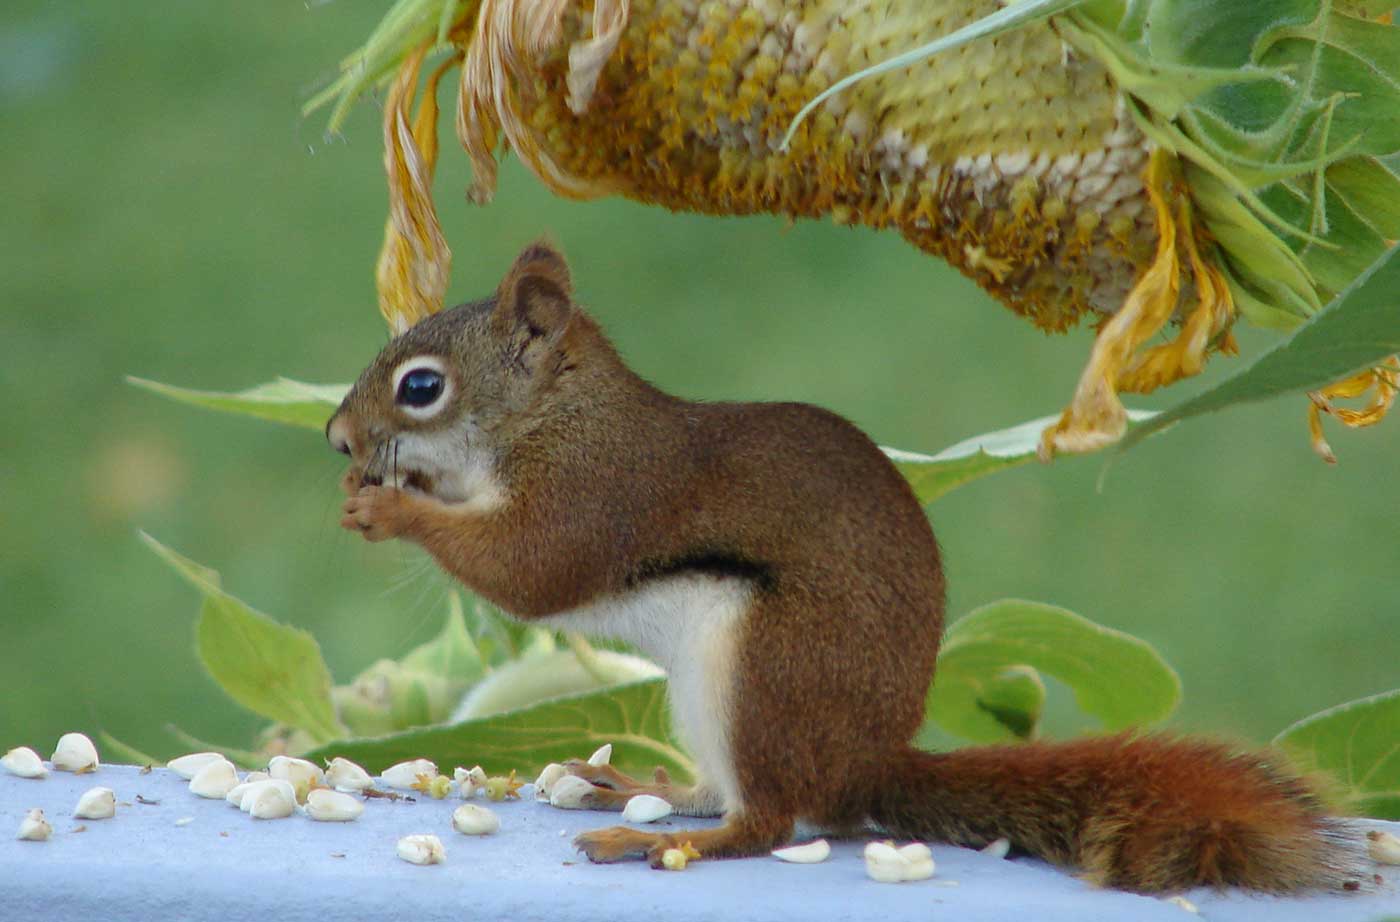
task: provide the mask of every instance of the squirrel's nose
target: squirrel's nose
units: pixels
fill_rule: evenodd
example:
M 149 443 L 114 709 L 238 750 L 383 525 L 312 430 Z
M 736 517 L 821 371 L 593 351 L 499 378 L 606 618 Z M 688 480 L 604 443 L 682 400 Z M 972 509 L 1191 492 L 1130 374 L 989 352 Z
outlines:
M 349 426 L 342 417 L 336 416 L 327 424 L 326 436 L 329 443 L 334 450 L 346 455 L 352 455 L 352 449 L 349 436 Z

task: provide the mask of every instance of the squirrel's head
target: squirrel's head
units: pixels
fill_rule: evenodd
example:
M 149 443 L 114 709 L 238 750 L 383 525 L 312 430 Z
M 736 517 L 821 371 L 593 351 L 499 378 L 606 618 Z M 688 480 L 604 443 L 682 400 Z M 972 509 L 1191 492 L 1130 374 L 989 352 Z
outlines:
M 545 243 L 534 243 L 521 253 L 492 298 L 438 312 L 393 339 L 362 373 L 326 427 L 327 438 L 334 449 L 350 456 L 363 484 L 384 483 L 421 491 L 451 503 L 477 498 L 490 479 L 498 447 L 547 408 L 550 395 L 573 366 L 570 353 L 576 327 L 593 326 L 572 303 L 569 271 L 562 255 Z

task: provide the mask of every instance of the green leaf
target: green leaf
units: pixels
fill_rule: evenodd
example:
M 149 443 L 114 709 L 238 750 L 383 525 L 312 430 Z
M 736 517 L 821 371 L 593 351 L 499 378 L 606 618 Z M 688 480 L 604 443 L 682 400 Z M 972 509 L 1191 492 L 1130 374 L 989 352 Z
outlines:
M 1025 464 L 1035 458 L 1042 432 L 1060 418 L 1056 415 L 1037 419 L 1012 427 L 983 434 L 960 442 L 934 455 L 925 455 L 893 448 L 882 449 L 909 481 L 920 503 L 926 505 L 957 487 L 991 473 Z M 1153 412 L 1129 410 L 1129 420 L 1135 423 L 1151 418 Z
M 1018 701 L 1038 705 L 1022 680 L 1006 674 L 1010 667 L 1031 667 L 1062 682 L 1072 690 L 1079 708 L 1110 731 L 1154 723 L 1169 717 L 1180 697 L 1179 677 L 1149 644 L 1128 634 L 1105 627 L 1059 607 L 1021 600 L 1002 600 L 977 609 L 954 623 L 947 632 L 928 699 L 928 716 L 946 729 L 974 739 L 1005 738 L 1013 733 L 992 712 L 996 706 Z M 945 693 L 950 701 L 938 700 Z
M 420 729 L 373 739 L 341 740 L 321 747 L 305 755 L 312 760 L 346 756 L 375 773 L 396 762 L 421 757 L 433 759 L 442 769 L 480 764 L 490 773 L 499 774 L 513 769 L 528 778 L 549 762 L 561 762 L 571 758 L 585 758 L 602 743 L 614 744 L 612 763 L 622 770 L 642 774 L 658 764 L 681 777 L 694 777 L 694 766 L 673 736 L 667 712 L 665 679 L 652 679 L 595 692 L 549 700 L 526 708 L 443 727 Z
M 966 668 L 955 659 L 945 662 L 941 656 L 936 671 L 936 694 L 929 695 L 926 717 L 951 734 L 978 743 L 990 743 L 1033 738 L 1036 734 L 1046 695 L 1044 683 L 1035 669 L 1024 665 L 987 668 Z
M 318 742 L 342 737 L 346 732 L 337 719 L 330 697 L 331 677 L 315 640 L 308 632 L 278 623 L 220 588 L 217 573 L 192 562 L 142 532 L 141 538 L 178 572 L 205 595 L 196 629 L 196 642 L 199 658 L 214 680 L 239 704 L 265 717 L 305 731 Z
M 349 385 L 318 385 L 282 378 L 238 392 L 221 392 L 187 389 L 128 375 L 126 380 L 136 386 L 180 402 L 226 412 L 244 415 L 314 430 L 323 431 L 332 414 L 349 390 Z
M 165 764 L 165 760 L 161 760 L 151 756 L 119 740 L 105 730 L 98 734 L 102 744 L 102 757 L 104 761 L 139 766 L 161 766 Z
M 1253 365 L 1211 389 L 1164 412 L 1130 431 L 1120 444 L 1120 452 L 1136 444 L 1145 437 L 1183 419 L 1294 392 L 1316 390 L 1400 351 L 1400 248 L 1393 247 L 1335 299 L 1284 342 L 1260 357 Z
M 449 596 L 449 613 L 443 628 L 436 637 L 411 651 L 400 660 L 402 666 L 410 670 L 424 672 L 437 677 L 468 685 L 477 681 L 486 672 L 486 666 L 475 642 L 466 627 L 462 601 L 459 593 L 453 591 Z
M 1345 805 L 1357 814 L 1400 821 L 1400 688 L 1393 691 L 1336 706 L 1301 720 L 1282 731 L 1273 741 L 1306 770 L 1328 772 L 1342 785 Z
M 605 650 L 592 651 L 592 671 L 570 650 L 557 650 L 530 655 L 501 665 L 482 680 L 458 704 L 454 714 L 461 719 L 486 717 L 532 705 L 540 701 L 663 676 L 663 671 L 655 664 L 641 657 Z

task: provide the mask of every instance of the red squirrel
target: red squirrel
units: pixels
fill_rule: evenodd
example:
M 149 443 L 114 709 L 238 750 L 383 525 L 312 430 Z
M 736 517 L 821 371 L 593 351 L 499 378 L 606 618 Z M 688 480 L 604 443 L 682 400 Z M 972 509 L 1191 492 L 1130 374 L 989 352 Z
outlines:
M 913 747 L 940 644 L 945 592 L 939 549 L 927 518 L 903 476 L 868 437 L 837 414 L 801 403 L 702 403 L 668 396 L 628 369 L 595 321 L 573 301 L 569 270 L 558 251 L 539 243 L 524 249 L 492 298 L 434 314 L 392 340 L 362 374 L 326 427 L 330 445 L 350 457 L 342 526 L 375 542 L 397 537 L 423 546 L 447 572 L 519 620 L 626 640 L 666 668 L 674 723 L 700 770 L 694 787 L 675 785 L 661 772 L 646 782 L 576 760 L 569 769 L 594 785 L 584 804 L 617 811 L 635 793 L 657 793 L 684 815 L 724 817 L 717 828 L 664 833 L 617 827 L 585 833 L 575 843 L 595 863 L 642 857 L 658 867 L 664 851 L 689 841 L 707 859 L 756 855 L 788 842 L 799 821 L 850 836 L 874 828 L 889 836 L 982 846 L 999 839 L 1104 885 L 1148 893 L 1215 884 L 1284 892 L 1348 884 L 1343 831 L 1311 784 L 1277 762 L 1277 756 L 1195 739 L 1137 733 L 930 753 Z

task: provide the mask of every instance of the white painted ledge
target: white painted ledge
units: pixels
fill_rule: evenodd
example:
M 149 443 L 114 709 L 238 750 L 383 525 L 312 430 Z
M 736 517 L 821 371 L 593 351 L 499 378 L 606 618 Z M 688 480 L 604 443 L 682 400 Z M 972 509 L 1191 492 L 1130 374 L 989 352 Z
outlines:
M 0 919 L 51 922 L 242 922 L 350 922 L 354 920 L 612 922 L 863 920 L 1082 922 L 1108 920 L 1185 922 L 1191 916 L 1167 901 L 1090 888 L 1069 875 L 1030 859 L 997 860 L 970 850 L 934 846 L 937 872 L 931 881 L 889 885 L 867 879 L 858 843 L 835 843 L 831 859 L 819 865 L 788 865 L 773 859 L 697 862 L 681 873 L 654 871 L 639 863 L 591 866 L 569 845 L 574 833 L 615 822 L 617 815 L 556 810 L 531 799 L 491 806 L 502 820 L 500 833 L 485 838 L 461 836 L 450 829 L 450 812 L 459 801 L 369 802 L 361 819 L 347 824 L 313 822 L 302 816 L 259 822 L 220 801 L 201 800 L 189 793 L 185 782 L 162 768 L 143 776 L 135 767 L 108 766 L 83 777 L 57 772 L 38 782 L 0 773 Z M 1210 922 L 1369 922 L 1400 914 L 1400 868 L 1386 867 L 1383 884 L 1369 893 L 1284 899 L 1197 890 L 1186 895 Z M 435 833 L 446 843 L 446 865 L 412 867 L 395 856 L 396 839 L 410 833 Z M 69 816 L 81 793 L 96 784 L 114 788 L 121 803 L 114 819 L 76 822 Z M 25 811 L 42 807 L 55 829 L 47 843 L 13 839 Z M 657 827 L 674 829 L 705 824 L 672 816 Z

